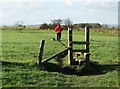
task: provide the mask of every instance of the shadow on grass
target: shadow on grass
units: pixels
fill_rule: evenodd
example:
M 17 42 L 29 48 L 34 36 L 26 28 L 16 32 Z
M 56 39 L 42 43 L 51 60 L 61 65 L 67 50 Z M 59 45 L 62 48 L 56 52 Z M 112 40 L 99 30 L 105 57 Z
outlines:
M 5 65 L 12 65 L 19 66 L 17 65 L 25 66 L 23 65 L 28 64 L 26 63 L 15 62 L 3 61 L 2 62 L 2 66 Z
M 82 66 L 78 69 L 71 67 L 63 67 L 63 68 L 57 65 L 58 64 L 50 63 L 46 63 L 41 65 L 40 68 L 42 70 L 48 71 L 51 72 L 57 72 L 62 73 L 67 75 L 71 75 L 84 76 L 95 75 L 99 75 L 106 74 L 106 73 L 114 70 L 118 70 L 119 65 L 117 64 L 110 64 L 106 65 L 108 64 L 102 65 L 101 65 L 95 62 L 90 62 L 90 66 L 88 67 Z
M 101 65 L 96 62 L 90 62 L 90 66 L 88 67 L 82 66 L 78 69 L 74 67 L 76 66 L 62 67 L 60 65 L 53 63 L 48 62 L 36 67 L 37 64 L 35 63 L 29 64 L 31 63 L 26 63 L 14 62 L 10 62 L 2 61 L 2 66 L 17 67 L 23 66 L 21 67 L 26 68 L 36 68 L 42 70 L 44 70 L 50 72 L 57 72 L 62 73 L 68 75 L 73 75 L 82 76 L 97 75 L 101 75 L 111 71 L 117 70 L 117 72 L 120 66 L 119 64 L 103 64 Z M 5 71 L 7 71 L 6 69 Z
M 11 67 L 21 67 L 26 68 L 24 67 L 29 68 L 34 67 L 38 64 L 34 62 L 15 62 L 5 61 L 1 61 L 1 65 L 4 67 L 5 66 L 6 68 L 6 66 L 10 68 Z

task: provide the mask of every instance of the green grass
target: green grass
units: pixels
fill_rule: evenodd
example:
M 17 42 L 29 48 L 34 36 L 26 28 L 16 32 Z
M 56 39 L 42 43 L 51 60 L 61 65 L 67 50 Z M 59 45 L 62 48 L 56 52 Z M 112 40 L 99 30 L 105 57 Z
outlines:
M 68 60 L 66 56 L 64 59 L 65 64 L 64 67 L 59 66 L 57 62 L 53 60 L 46 64 L 41 67 L 40 67 L 36 65 L 38 58 L 38 54 L 39 50 L 40 40 L 44 39 L 45 40 L 45 44 L 44 53 L 43 59 L 50 57 L 52 55 L 57 53 L 63 49 L 67 47 L 67 31 L 63 31 L 62 35 L 62 39 L 61 43 L 54 41 L 51 40 L 53 37 L 56 38 L 54 31 L 50 30 L 40 30 L 42 31 L 34 30 L 25 30 L 21 31 L 17 30 L 3 30 L 2 33 L 2 60 L 3 64 L 2 69 L 2 86 L 5 87 L 118 87 L 118 39 L 117 35 L 110 35 L 106 33 L 104 33 L 90 32 L 90 39 L 91 43 L 90 45 L 91 59 L 91 66 L 88 68 L 81 68 L 81 70 L 77 70 L 77 71 L 71 67 L 70 68 L 67 64 Z M 80 41 L 84 41 L 84 32 L 77 31 L 73 31 L 73 39 L 77 41 L 82 40 Z M 73 46 L 76 48 L 81 48 L 85 46 L 83 46 Z

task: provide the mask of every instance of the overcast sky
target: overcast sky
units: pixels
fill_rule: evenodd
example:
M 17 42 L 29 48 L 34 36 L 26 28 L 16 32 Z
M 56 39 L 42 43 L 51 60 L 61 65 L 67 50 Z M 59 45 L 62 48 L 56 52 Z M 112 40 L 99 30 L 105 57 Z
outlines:
M 0 25 L 13 25 L 18 21 L 24 21 L 24 24 L 28 25 L 31 24 L 48 23 L 52 22 L 51 21 L 51 19 L 63 19 L 70 18 L 73 22 L 74 23 L 78 23 L 85 22 L 89 23 L 90 22 L 94 23 L 109 24 L 118 24 L 118 1 L 120 0 L 10 0 L 0 0 Z

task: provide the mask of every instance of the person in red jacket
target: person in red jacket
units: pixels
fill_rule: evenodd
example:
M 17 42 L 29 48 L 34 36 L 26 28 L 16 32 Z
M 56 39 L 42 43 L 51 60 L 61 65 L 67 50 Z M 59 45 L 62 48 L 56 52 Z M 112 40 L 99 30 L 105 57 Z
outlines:
M 55 31 L 57 35 L 57 41 L 61 42 L 60 41 L 61 37 L 61 33 L 63 29 L 61 27 L 59 23 L 55 28 Z

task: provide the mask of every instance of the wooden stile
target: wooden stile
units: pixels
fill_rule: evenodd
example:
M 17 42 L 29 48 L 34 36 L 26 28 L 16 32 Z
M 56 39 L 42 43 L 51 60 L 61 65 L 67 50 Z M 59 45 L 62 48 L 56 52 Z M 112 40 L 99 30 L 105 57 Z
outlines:
M 72 38 L 73 40 L 72 35 L 72 31 L 73 29 L 68 27 L 68 48 L 65 49 L 56 54 L 55 54 L 50 57 L 46 59 L 44 59 L 46 60 L 42 62 L 43 52 L 45 40 L 41 40 L 40 45 L 39 60 L 39 64 L 48 62 L 49 61 L 54 58 L 55 58 L 64 54 L 65 55 L 69 54 L 68 55 L 68 60 L 70 64 L 70 65 L 74 65 L 75 61 L 76 62 L 73 58 L 73 52 L 82 52 L 80 53 L 84 54 L 85 62 L 85 66 L 89 66 L 90 62 L 90 58 L 89 47 L 90 44 L 89 39 L 89 28 L 87 27 L 85 27 L 85 41 L 73 41 Z M 85 49 L 73 49 L 73 44 L 80 45 L 84 44 L 85 45 Z
M 85 41 L 72 41 L 72 29 L 70 28 L 68 28 L 68 47 L 70 47 L 70 49 L 68 51 L 68 60 L 70 60 L 70 64 L 71 66 L 74 62 L 73 57 L 73 52 L 79 52 L 84 53 L 85 61 L 85 65 L 88 66 L 89 66 L 90 55 L 89 50 L 89 43 L 90 45 L 89 38 L 89 27 L 85 27 Z M 77 45 L 81 45 L 84 44 L 85 45 L 85 49 L 79 50 L 81 49 L 73 49 L 73 44 Z M 72 62 L 73 62 L 73 63 L 72 64 Z

